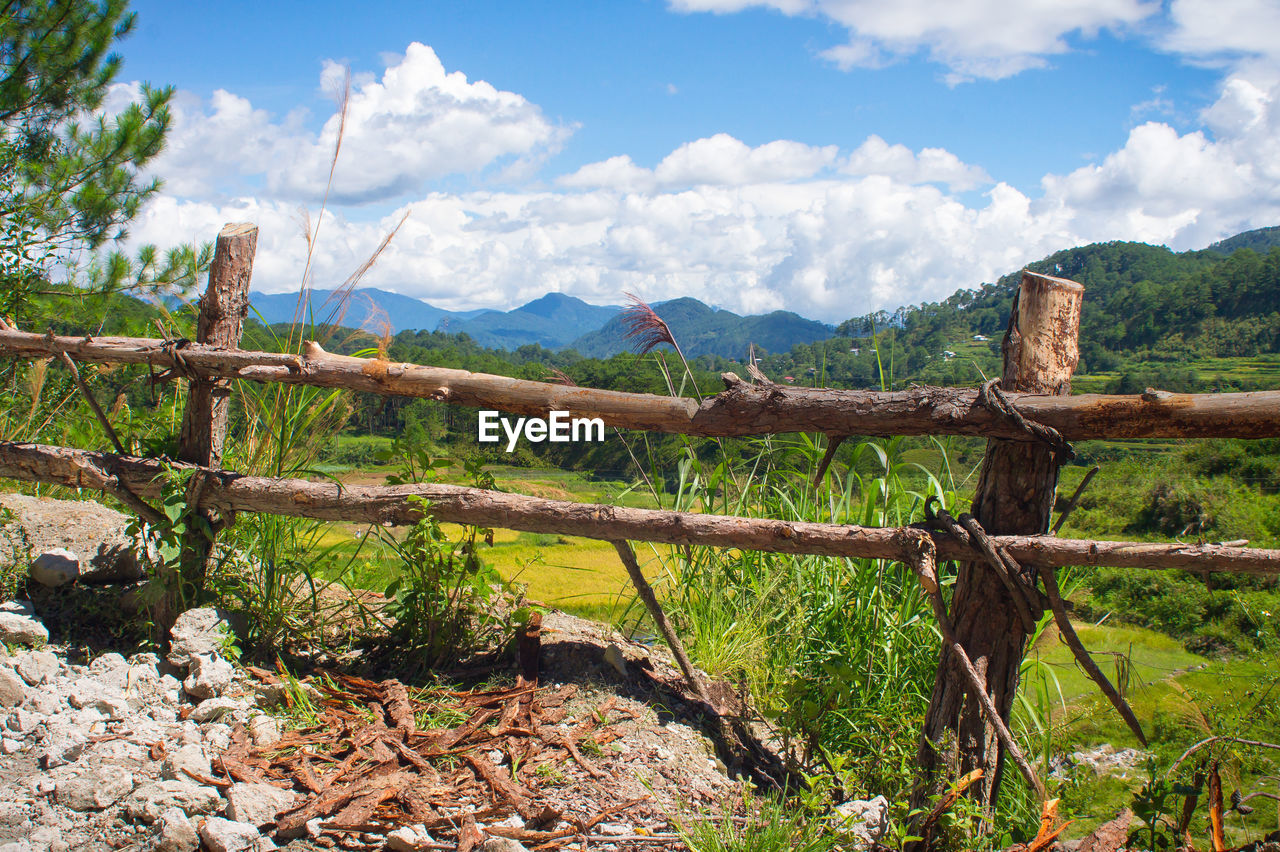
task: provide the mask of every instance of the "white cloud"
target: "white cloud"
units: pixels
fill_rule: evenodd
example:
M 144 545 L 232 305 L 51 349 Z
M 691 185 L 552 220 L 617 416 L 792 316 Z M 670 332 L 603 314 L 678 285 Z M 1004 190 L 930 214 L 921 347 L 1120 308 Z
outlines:
M 1132 130 L 1124 146 L 1097 163 L 1076 170 L 1068 175 L 1045 177 L 1043 205 L 1058 205 L 1072 213 L 1075 232 L 1085 240 L 1132 239 L 1164 243 L 1180 249 L 1199 247 L 1230 233 L 1280 222 L 1280 88 L 1263 89 L 1240 77 L 1226 82 L 1219 100 L 1202 115 L 1211 135 L 1202 130 L 1181 134 L 1166 124 L 1149 122 Z
M 461 72 L 447 73 L 432 48 L 413 42 L 402 57 L 391 57 L 380 80 L 368 74 L 353 77 L 339 160 L 329 198 L 340 205 L 394 200 L 423 190 L 429 181 L 453 174 L 478 174 L 491 167 L 502 167 L 504 177 L 518 176 L 558 150 L 571 131 L 546 119 L 540 109 L 518 94 L 500 90 L 483 81 L 469 82 Z M 248 191 L 280 199 L 317 201 L 323 196 L 341 121 L 336 109 L 317 134 L 306 130 L 302 111 L 277 120 L 242 97 L 218 89 L 207 103 L 189 93 L 179 93 L 172 105 L 173 123 L 166 148 L 150 169 L 166 179 L 170 193 L 187 197 L 231 196 Z M 329 61 L 321 68 L 320 90 L 340 97 L 347 71 Z M 138 99 L 138 83 L 114 86 L 108 109 Z
M 752 7 L 767 7 L 787 15 L 822 16 L 848 29 L 850 42 L 827 49 L 822 55 L 843 68 L 877 67 L 922 51 L 949 69 L 948 80 L 953 83 L 976 78 L 999 79 L 1048 64 L 1046 57 L 1068 51 L 1067 37 L 1078 32 L 1089 37 L 1104 29 L 1127 31 L 1160 11 L 1160 3 L 1153 0 L 1042 0 L 957 2 L 953 0 L 897 0 L 891 4 L 878 0 L 668 0 L 677 11 L 729 13 Z
M 1226 63 L 1261 59 L 1273 67 L 1280 58 L 1280 6 L 1272 0 L 1172 0 L 1168 13 L 1170 27 L 1163 40 L 1163 46 L 1167 49 L 1211 62 Z
M 511 307 L 555 290 L 598 303 L 617 303 L 626 291 L 654 301 L 686 295 L 745 313 L 783 308 L 833 322 L 874 309 L 943 298 L 955 290 L 987 281 L 1058 249 L 1096 240 L 1133 239 L 1196 248 L 1234 232 L 1280 221 L 1280 93 L 1234 77 L 1203 117 L 1206 129 L 1182 134 L 1165 124 L 1150 121 L 1134 129 L 1123 147 L 1090 166 L 1044 178 L 1041 196 L 1032 198 L 941 149 L 910 150 L 873 136 L 849 153 L 784 141 L 753 147 L 724 135 L 683 144 L 650 170 L 636 165 L 626 154 L 589 165 L 561 178 L 556 189 L 432 193 L 412 203 L 410 217 L 364 283 L 414 295 L 445 308 Z M 186 239 L 210 239 L 226 221 L 255 220 L 261 229 L 254 287 L 271 291 L 296 289 L 307 249 L 295 211 L 280 199 L 182 200 L 168 196 L 149 206 L 133 227 L 134 241 L 168 244 Z M 336 287 L 368 256 L 404 209 L 377 220 L 358 220 L 330 214 L 322 226 L 313 263 L 316 287 Z M 990 186 L 976 204 L 953 194 Z
M 837 146 L 811 146 L 788 140 L 773 141 L 753 148 L 730 135 L 722 133 L 684 144 L 668 155 L 652 170 L 637 166 L 629 156 L 623 155 L 583 166 L 574 173 L 560 177 L 557 183 L 570 188 L 606 187 L 627 190 L 641 190 L 703 186 L 739 186 L 810 178 L 835 164 L 839 151 Z
M 781 139 L 754 147 L 723 133 L 681 144 L 649 169 L 623 153 L 530 188 L 424 193 L 423 182 L 446 173 L 509 169 L 551 152 L 565 133 L 522 97 L 445 71 L 430 49 L 414 44 L 380 76 L 355 81 L 337 186 L 338 202 L 394 199 L 403 209 L 376 216 L 338 203 L 323 220 L 312 263 L 315 287 L 336 287 L 360 264 L 407 209 L 410 217 L 364 283 L 423 298 L 445 308 L 511 307 L 556 290 L 597 303 L 618 303 L 624 291 L 655 300 L 687 295 L 745 313 L 785 308 L 832 323 L 871 310 L 944 297 L 958 288 L 978 285 L 1061 248 L 1097 240 L 1135 239 L 1193 249 L 1235 232 L 1280 222 L 1280 87 L 1237 66 L 1196 130 L 1183 133 L 1157 120 L 1135 127 L 1121 148 L 1071 173 L 1045 176 L 1038 197 L 1030 197 L 942 148 L 914 150 L 873 135 L 851 150 Z M 327 169 L 335 118 L 319 134 L 308 130 L 301 112 L 277 120 L 235 94 L 219 91 L 205 103 L 185 93 L 176 98 L 174 133 L 157 170 L 170 181 L 166 195 L 148 206 L 132 227 L 133 243 L 209 240 L 226 221 L 256 221 L 261 229 L 254 288 L 275 292 L 298 288 L 307 248 L 293 203 L 315 191 L 314 172 Z M 1197 55 L 1220 56 L 1223 43 L 1197 41 Z M 320 84 L 332 89 L 345 75 L 327 65 Z M 817 0 L 788 4 L 789 13 L 813 13 Z M 113 89 L 114 100 L 137 98 L 136 85 Z M 746 0 L 721 0 L 722 9 L 739 8 Z
M 518 94 L 499 90 L 484 81 L 469 82 L 463 72 L 447 72 L 430 46 L 412 42 L 401 61 L 388 67 L 380 81 L 353 82 L 332 195 L 339 203 L 359 203 L 397 198 L 422 189 L 426 182 L 452 173 L 475 173 L 505 158 L 536 160 L 558 150 L 570 131 L 549 122 L 537 107 Z M 338 114 L 329 117 L 318 137 L 300 145 L 294 161 L 269 173 L 269 184 L 287 196 L 316 199 L 323 195 L 325 180 L 342 121 Z M 342 71 L 328 62 L 321 77 L 331 90 Z
M 964 163 L 951 152 L 938 148 L 924 148 L 917 154 L 901 144 L 890 145 L 878 135 L 872 135 L 841 164 L 840 171 L 853 175 L 885 175 L 907 183 L 942 183 L 957 191 L 966 191 L 991 182 L 990 176 L 980 167 Z

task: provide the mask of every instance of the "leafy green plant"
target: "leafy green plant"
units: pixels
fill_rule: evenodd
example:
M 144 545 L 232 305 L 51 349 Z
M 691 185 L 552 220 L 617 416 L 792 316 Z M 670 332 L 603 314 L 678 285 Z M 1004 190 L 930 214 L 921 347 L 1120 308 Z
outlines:
M 775 798 L 766 798 L 758 803 L 748 798 L 741 804 L 746 813 L 745 819 L 739 817 L 728 803 L 718 814 L 705 814 L 698 818 L 676 818 L 673 822 L 684 843 L 694 852 L 817 852 L 842 848 L 841 839 L 831 826 L 802 807 L 791 806 Z
M 420 498 L 410 497 L 420 505 L 425 515 L 401 538 L 379 529 L 385 544 L 402 561 L 402 573 L 384 592 L 389 600 L 384 611 L 394 620 L 390 629 L 393 645 L 423 668 L 435 667 L 486 644 L 499 634 L 502 622 L 493 607 L 504 586 L 500 574 L 480 558 L 478 546 L 490 532 L 473 526 L 463 527 L 458 539 L 450 538 L 430 512 L 428 502 Z
M 1201 786 L 1182 783 L 1170 778 L 1167 773 L 1160 770 L 1154 757 L 1145 763 L 1148 779 L 1141 789 L 1134 794 L 1131 807 L 1141 826 L 1130 832 L 1128 839 L 1130 845 L 1141 844 L 1142 848 L 1153 850 L 1173 849 L 1180 845 L 1174 811 L 1189 796 L 1200 796 Z
M 0 505 L 0 601 L 10 600 L 17 596 L 26 581 L 27 568 L 31 559 L 32 547 L 25 529 L 17 520 L 15 513 L 7 507 Z

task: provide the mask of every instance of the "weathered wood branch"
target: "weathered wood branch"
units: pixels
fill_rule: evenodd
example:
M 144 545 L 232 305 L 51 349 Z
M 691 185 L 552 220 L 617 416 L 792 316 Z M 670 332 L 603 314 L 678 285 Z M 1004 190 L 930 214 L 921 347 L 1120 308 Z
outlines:
M 453 404 L 530 415 L 544 415 L 551 410 L 569 411 L 573 417 L 600 417 L 608 425 L 620 428 L 720 437 L 807 431 L 836 435 L 890 435 L 957 434 L 1025 440 L 1029 437 L 978 403 L 976 389 L 921 387 L 889 392 L 751 385 L 731 373 L 725 374 L 726 390 L 699 405 L 689 399 L 577 387 L 442 368 L 329 354 L 314 345 L 304 356 L 218 348 L 190 343 L 177 351 L 185 367 L 204 377 L 299 384 L 439 400 Z M 1053 395 L 1008 393 L 1023 415 L 1056 429 L 1068 440 L 1099 438 L 1239 437 L 1252 438 L 1280 436 L 1280 391 L 1216 394 L 1177 394 L 1154 390 L 1138 395 Z M 51 336 L 0 328 L 0 355 L 31 358 L 54 357 L 63 351 L 81 361 L 175 367 L 175 350 L 152 338 Z
M 633 540 L 842 557 L 902 559 L 899 529 L 866 527 L 652 510 L 553 500 L 451 485 L 352 486 L 326 481 L 256 477 L 216 470 L 207 472 L 199 504 L 219 511 L 260 512 L 354 523 L 413 524 L 423 515 L 413 496 L 427 499 L 432 515 L 443 521 L 527 531 L 573 535 L 605 541 Z M 1061 539 L 1050 536 L 992 536 L 992 541 L 1026 565 L 1065 566 L 1109 566 L 1159 570 L 1178 569 L 1216 573 L 1234 572 L 1268 576 L 1280 575 L 1280 551 L 1205 544 L 1165 544 Z M 81 488 L 105 489 L 118 479 L 140 496 L 159 497 L 165 464 L 158 461 L 35 444 L 0 442 L 0 477 Z M 974 558 L 966 544 L 942 533 L 931 533 L 940 560 Z M 192 467 L 171 461 L 168 466 L 178 470 Z
M 987 558 L 965 560 L 957 573 L 950 610 L 955 639 L 942 649 L 918 755 L 923 777 L 913 796 L 913 806 L 923 806 L 931 793 L 940 793 L 956 779 L 980 767 L 984 773 L 982 780 L 967 792 L 989 813 L 994 812 L 1009 751 L 997 721 L 1007 726 L 1019 686 L 1020 670 L 1027 642 L 1040 615 L 1040 606 L 984 534 L 1033 535 L 1047 533 L 1057 484 L 1060 456 L 1049 444 L 1007 440 L 993 435 L 988 441 L 970 515 L 961 515 L 961 524 L 980 545 Z M 1084 287 L 1073 281 L 1024 271 L 1002 343 L 1003 369 L 1000 384 L 1004 391 L 1047 395 L 1048 400 L 1068 398 L 1071 377 L 1078 360 L 1078 338 Z M 982 693 L 974 692 L 967 678 L 957 677 L 955 647 L 961 647 L 986 678 Z M 920 844 L 908 844 L 910 852 L 921 849 Z

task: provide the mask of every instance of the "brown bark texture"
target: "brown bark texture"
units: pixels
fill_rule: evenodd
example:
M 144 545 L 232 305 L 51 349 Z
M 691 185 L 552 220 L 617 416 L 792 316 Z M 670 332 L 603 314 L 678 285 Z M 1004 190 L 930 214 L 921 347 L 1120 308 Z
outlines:
M 900 560 L 904 557 L 901 529 L 866 527 L 641 509 L 546 499 L 451 485 L 355 486 L 326 481 L 248 476 L 228 471 L 208 471 L 198 505 L 222 512 L 259 512 L 353 523 L 408 525 L 422 518 L 422 510 L 410 497 L 426 498 L 432 515 L 443 521 L 523 531 L 573 535 L 605 541 L 623 540 L 735 548 L 785 553 Z M 1246 573 L 1264 576 L 1280 576 L 1280 551 L 1209 544 L 1163 544 L 1062 539 L 1048 536 L 995 536 L 992 541 L 1024 564 L 1059 566 L 1108 566 L 1158 570 L 1181 569 L 1218 573 Z M 0 477 L 113 492 L 125 487 L 142 497 L 159 497 L 165 466 L 157 461 L 46 445 L 0 442 Z M 968 544 L 943 533 L 930 532 L 940 560 L 966 559 L 973 554 Z M 170 466 L 178 474 L 193 467 L 173 462 Z
M 835 436 L 953 434 L 1026 441 L 1030 438 L 980 403 L 976 389 L 918 387 L 892 392 L 803 388 L 749 384 L 730 372 L 724 375 L 726 390 L 702 403 L 664 396 L 576 387 L 435 367 L 330 354 L 314 344 L 302 355 L 220 349 L 196 343 L 176 351 L 151 338 L 53 336 L 19 331 L 0 325 L 0 355 L 40 359 L 65 352 L 78 361 L 147 365 L 170 370 L 180 355 L 183 367 L 204 377 L 288 383 L 438 400 L 452 404 L 542 417 L 552 410 L 568 411 L 572 417 L 600 417 L 609 427 L 721 437 L 808 431 Z M 1180 394 L 1152 389 L 1137 395 L 1018 393 L 1015 386 L 1005 385 L 1010 399 L 1025 416 L 1056 429 L 1068 440 L 1162 437 L 1221 437 L 1258 438 L 1280 436 L 1280 391 L 1216 394 Z
M 258 232 L 256 225 L 234 222 L 223 227 L 217 238 L 206 291 L 199 301 L 196 342 L 216 350 L 235 350 L 239 344 L 249 303 L 249 289 Z M 228 379 L 201 376 L 190 378 L 179 444 L 179 459 L 203 468 L 216 468 L 221 464 L 230 408 L 231 387 Z M 176 576 L 162 577 L 166 589 L 153 615 L 163 641 L 168 639 L 170 627 L 184 606 L 193 604 L 203 592 L 208 558 L 220 525 L 216 515 L 204 509 L 199 511 L 206 524 L 189 524 L 182 538 L 182 551 Z M 188 489 L 188 502 L 198 499 L 198 490 L 203 487 L 203 477 L 196 477 Z M 181 350 L 175 346 L 170 349 L 179 359 Z
M 1003 343 L 1004 369 L 1001 384 L 1006 391 L 1062 396 L 1070 393 L 1070 379 L 1078 360 L 1078 336 L 1084 288 L 1076 282 L 1025 272 Z M 995 728 L 983 711 L 950 648 L 943 647 L 919 752 L 925 793 L 936 793 L 949 783 L 975 769 L 984 769 L 983 779 L 968 792 L 988 810 L 995 808 L 1006 758 Z M 1008 722 L 1028 635 L 1007 587 L 984 559 L 962 562 L 955 586 L 951 615 L 957 640 L 984 679 L 990 699 L 1004 721 Z M 1051 449 L 1042 443 L 989 439 L 971 512 L 990 535 L 1047 533 L 1060 468 Z

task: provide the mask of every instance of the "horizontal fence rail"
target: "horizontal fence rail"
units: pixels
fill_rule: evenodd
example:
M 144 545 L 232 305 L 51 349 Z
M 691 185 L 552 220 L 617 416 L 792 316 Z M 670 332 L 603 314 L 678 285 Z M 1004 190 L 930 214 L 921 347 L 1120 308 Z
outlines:
M 641 509 L 553 500 L 452 485 L 352 486 L 331 482 L 259 477 L 180 464 L 37 444 L 0 442 L 0 477 L 155 498 L 160 495 L 166 469 L 205 471 L 199 494 L 200 506 L 224 511 L 251 511 L 343 522 L 412 525 L 424 515 L 417 497 L 426 500 L 431 516 L 443 521 L 532 532 L 554 533 L 610 541 L 627 540 L 853 558 L 913 559 L 917 556 L 918 533 L 904 534 L 908 528 L 879 528 Z M 1049 536 L 992 536 L 992 542 L 1023 564 L 1053 567 L 1096 566 L 1280 575 L 1280 551 L 1209 544 L 1165 544 L 1061 539 Z M 973 550 L 943 533 L 931 533 L 940 559 L 973 558 Z
M 144 338 L 53 336 L 18 331 L 0 323 L 0 355 L 31 358 L 58 357 L 61 352 L 83 362 L 148 365 L 204 378 L 231 378 L 347 389 L 383 395 L 433 399 L 457 405 L 544 417 L 549 411 L 565 411 L 574 417 L 600 417 L 608 426 L 710 437 L 726 437 L 814 431 L 831 435 L 910 435 L 945 434 L 1028 440 L 1028 434 L 979 402 L 976 389 L 920 387 L 888 392 L 804 388 L 749 384 L 731 373 L 723 374 L 727 389 L 700 404 L 681 398 L 570 386 L 444 368 L 335 355 L 312 343 L 304 355 L 258 352 Z M 1280 437 L 1280 391 L 1212 394 L 1184 394 L 1150 391 L 1136 395 L 1006 395 L 1024 416 L 1056 429 L 1067 440 L 1141 438 Z

